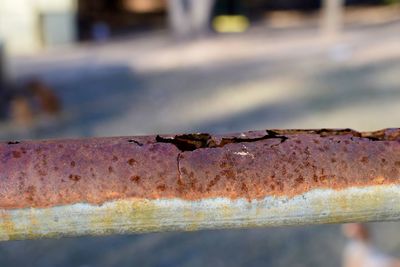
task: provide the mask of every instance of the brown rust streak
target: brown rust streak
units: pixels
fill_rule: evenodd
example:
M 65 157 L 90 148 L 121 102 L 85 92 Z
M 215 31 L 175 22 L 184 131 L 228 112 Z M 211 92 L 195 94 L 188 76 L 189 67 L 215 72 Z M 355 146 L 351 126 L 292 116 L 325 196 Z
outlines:
M 99 138 L 72 140 L 5 142 L 0 144 L 0 209 L 10 209 L 32 207 L 46 207 L 84 202 L 84 203 L 101 204 L 110 200 L 129 198 L 147 199 L 170 198 L 179 198 L 189 200 L 218 197 L 258 199 L 273 195 L 293 196 L 317 188 L 343 189 L 352 186 L 362 186 L 400 183 L 400 129 L 390 129 L 364 133 L 346 129 L 333 130 L 329 129 L 318 130 L 278 130 L 256 131 L 239 134 L 212 136 L 208 134 L 189 134 L 170 136 Z

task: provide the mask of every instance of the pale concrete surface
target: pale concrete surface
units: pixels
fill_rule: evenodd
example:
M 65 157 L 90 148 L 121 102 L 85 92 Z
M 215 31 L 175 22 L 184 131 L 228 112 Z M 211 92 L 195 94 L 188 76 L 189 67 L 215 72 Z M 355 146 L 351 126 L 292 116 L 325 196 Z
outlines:
M 223 132 L 270 128 L 296 128 L 349 127 L 359 130 L 368 130 L 400 126 L 400 22 L 392 22 L 372 27 L 352 27 L 334 44 L 319 39 L 316 28 L 276 31 L 259 26 L 241 35 L 213 36 L 207 39 L 176 44 L 163 33 L 97 45 L 88 44 L 77 47 L 51 51 L 32 57 L 11 59 L 11 73 L 20 79 L 34 75 L 40 76 L 56 89 L 65 104 L 64 116 L 57 121 L 40 122 L 34 129 L 22 130 L 4 122 L 0 128 L 0 139 L 125 135 L 195 131 Z M 213 231 L 189 233 L 170 233 L 92 238 L 12 242 L 0 244 L 0 266 L 127 266 L 339 266 L 343 241 L 337 225 L 289 228 Z M 379 244 L 385 251 L 400 255 L 399 223 L 382 223 L 373 225 Z

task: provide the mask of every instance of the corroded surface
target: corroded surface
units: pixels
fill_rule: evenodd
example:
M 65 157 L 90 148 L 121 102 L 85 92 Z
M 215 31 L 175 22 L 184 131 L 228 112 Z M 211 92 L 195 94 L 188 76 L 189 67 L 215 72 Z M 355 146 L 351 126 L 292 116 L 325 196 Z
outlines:
M 173 136 L 128 137 L 46 141 L 11 141 L 0 144 L 0 240 L 121 233 L 289 225 L 360 221 L 393 220 L 400 218 L 400 129 L 390 129 L 369 133 L 361 133 L 350 130 L 276 130 L 258 131 L 222 136 L 212 136 L 208 134 L 189 134 Z
M 400 177 L 400 129 L 390 129 L 369 133 L 361 133 L 351 130 L 276 130 L 258 131 L 221 136 L 212 136 L 208 134 L 191 134 L 172 136 L 127 137 L 72 140 L 4 142 L 0 144 L 0 208 L 5 210 L 32 207 L 36 208 L 57 206 L 77 203 L 102 204 L 108 201 L 124 199 L 142 199 L 149 200 L 166 199 L 197 200 L 216 198 L 259 200 L 272 196 L 293 197 L 315 189 L 343 189 L 355 186 L 398 185 Z

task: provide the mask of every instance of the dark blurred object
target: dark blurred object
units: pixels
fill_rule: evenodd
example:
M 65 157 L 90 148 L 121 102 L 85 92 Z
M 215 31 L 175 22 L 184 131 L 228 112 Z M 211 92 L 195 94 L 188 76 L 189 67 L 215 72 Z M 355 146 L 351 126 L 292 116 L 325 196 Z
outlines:
M 221 0 L 217 1 L 215 9 L 217 15 L 244 15 L 244 10 L 242 1 L 238 0 Z
M 4 119 L 5 118 L 7 114 L 8 106 L 9 101 L 7 91 L 5 73 L 5 67 L 4 50 L 4 46 L 2 41 L 0 39 L 0 119 Z
M 79 0 L 77 7 L 78 11 L 77 18 L 79 40 L 93 40 L 93 32 L 94 26 L 100 22 L 108 27 L 108 33 L 110 37 L 125 35 L 150 29 L 165 28 L 166 25 L 165 14 L 166 9 L 165 4 L 165 0 L 120 0 L 116 1 L 112 0 Z
M 263 1 L 263 2 L 265 6 L 268 10 L 305 10 L 303 11 L 316 9 L 320 7 L 322 1 L 314 0 L 276 0 L 274 1 Z
M 297 10 L 308 11 L 318 9 L 322 6 L 323 0 L 277 0 L 273 1 L 257 0 L 253 0 L 249 1 L 241 1 L 247 5 L 255 7 L 256 6 L 263 8 L 270 11 L 273 10 Z M 386 4 L 388 0 L 344 0 L 345 5 L 369 5 Z
M 30 81 L 27 85 L 27 89 L 30 94 L 32 94 L 32 100 L 38 103 L 39 113 L 43 113 L 49 115 L 56 115 L 60 113 L 61 109 L 61 104 L 59 99 L 54 92 L 55 91 L 38 79 L 35 79 Z
M 4 81 L 0 83 L 0 119 L 2 120 L 7 118 L 9 114 L 10 107 L 11 93 L 8 86 L 7 85 Z
M 264 18 L 265 12 L 281 10 L 294 10 L 306 13 L 311 12 L 315 12 L 323 6 L 323 0 L 279 0 L 275 1 L 255 0 L 233 0 L 229 1 L 225 0 L 77 0 L 77 27 L 79 40 L 98 40 L 99 35 L 103 36 L 106 31 L 107 38 L 158 29 L 164 29 L 168 26 L 176 36 L 185 38 L 189 37 L 205 36 L 211 28 L 212 14 L 237 14 L 244 16 L 250 21 L 255 21 Z M 400 1 L 400 0 L 343 0 L 344 5 L 360 5 L 385 4 Z

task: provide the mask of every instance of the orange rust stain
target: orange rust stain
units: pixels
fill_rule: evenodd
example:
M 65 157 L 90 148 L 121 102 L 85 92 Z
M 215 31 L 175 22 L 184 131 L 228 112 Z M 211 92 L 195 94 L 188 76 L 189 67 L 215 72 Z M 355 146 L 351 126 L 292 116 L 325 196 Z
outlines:
M 385 180 L 386 179 L 382 176 L 376 176 L 378 177 L 374 178 L 373 182 L 380 185 L 383 184 L 384 184 Z

